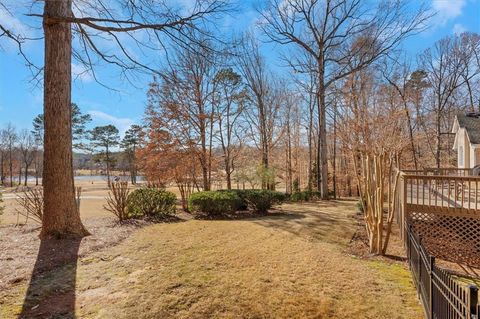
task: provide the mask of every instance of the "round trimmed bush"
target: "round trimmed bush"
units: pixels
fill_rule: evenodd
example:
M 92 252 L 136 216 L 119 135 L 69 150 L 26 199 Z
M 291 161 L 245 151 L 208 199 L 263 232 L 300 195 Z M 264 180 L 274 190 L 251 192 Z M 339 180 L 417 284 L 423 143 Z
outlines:
M 246 190 L 245 193 L 245 199 L 248 204 L 248 207 L 255 211 L 262 213 L 267 213 L 270 208 L 275 204 L 279 204 L 286 200 L 286 194 L 280 192 L 268 190 Z
M 239 197 L 240 201 L 238 203 L 238 207 L 237 205 L 236 210 L 238 210 L 243 211 L 248 209 L 248 204 L 246 201 L 246 190 L 240 189 L 235 189 L 227 190 L 229 189 L 225 189 L 223 190 L 219 190 L 216 192 L 223 192 L 235 194 Z
M 176 206 L 176 195 L 170 192 L 156 188 L 142 188 L 134 191 L 128 196 L 127 203 L 127 210 L 130 218 L 155 217 L 166 217 L 175 214 Z
M 236 192 L 226 191 L 203 191 L 201 192 L 193 193 L 189 199 L 189 210 L 194 213 L 204 213 L 208 215 L 215 216 L 235 212 L 242 205 L 242 201 Z

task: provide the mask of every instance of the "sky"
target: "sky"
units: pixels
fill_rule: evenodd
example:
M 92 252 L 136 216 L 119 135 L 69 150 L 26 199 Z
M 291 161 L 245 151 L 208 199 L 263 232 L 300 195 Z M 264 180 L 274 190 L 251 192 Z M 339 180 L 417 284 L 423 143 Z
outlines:
M 91 115 L 93 120 L 90 126 L 113 124 L 119 128 L 121 135 L 132 124 L 141 123 L 146 103 L 146 92 L 152 77 L 146 74 L 137 77 L 133 85 L 120 77 L 115 67 L 102 65 L 98 66 L 95 71 L 99 79 L 116 90 L 108 89 L 97 83 L 89 73 L 82 73 L 83 69 L 79 64 L 72 63 L 72 72 L 75 78 L 72 89 L 72 101 L 79 105 L 82 111 Z M 25 63 L 14 46 L 0 38 L 0 128 L 10 122 L 19 129 L 31 129 L 31 124 L 34 117 L 42 112 L 43 94 L 42 88 L 31 81 L 32 77 L 29 69 L 25 67 Z M 413 62 L 416 54 L 431 46 L 438 40 L 445 36 L 466 31 L 476 32 L 480 33 L 480 0 L 430 0 L 428 4 L 436 13 L 435 17 L 431 19 L 429 29 L 406 40 L 402 45 Z M 260 16 L 251 2 L 246 1 L 241 3 L 238 11 L 232 15 L 222 19 L 218 32 L 231 32 L 238 33 L 254 27 Z M 20 14 L 13 17 L 0 9 L 0 23 L 15 30 L 24 30 L 40 26 L 38 21 Z M 266 43 L 262 49 L 267 61 L 272 67 L 274 71 L 287 75 L 289 71 L 284 68 L 278 58 L 279 45 Z M 41 40 L 26 44 L 25 50 L 31 59 L 41 64 L 43 57 L 43 45 Z

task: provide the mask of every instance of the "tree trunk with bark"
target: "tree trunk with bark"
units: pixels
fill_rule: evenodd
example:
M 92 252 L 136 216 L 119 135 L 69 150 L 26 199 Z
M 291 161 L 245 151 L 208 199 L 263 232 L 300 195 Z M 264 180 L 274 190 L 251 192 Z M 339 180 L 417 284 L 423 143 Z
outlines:
M 88 234 L 81 221 L 77 208 L 74 185 L 72 151 L 71 108 L 71 25 L 66 22 L 54 21 L 49 17 L 69 17 L 73 14 L 71 10 L 72 0 L 61 1 L 53 0 L 45 0 L 43 24 L 45 40 L 44 95 L 44 167 L 43 174 L 44 196 L 44 211 L 42 225 L 41 237 L 80 237 Z
M 317 164 L 317 186 L 320 193 L 321 199 L 325 200 L 329 200 L 328 187 L 328 168 L 327 149 L 326 126 L 326 111 L 325 94 L 324 75 L 323 62 L 319 60 L 319 79 L 317 95 L 318 119 L 319 135 L 318 133 Z

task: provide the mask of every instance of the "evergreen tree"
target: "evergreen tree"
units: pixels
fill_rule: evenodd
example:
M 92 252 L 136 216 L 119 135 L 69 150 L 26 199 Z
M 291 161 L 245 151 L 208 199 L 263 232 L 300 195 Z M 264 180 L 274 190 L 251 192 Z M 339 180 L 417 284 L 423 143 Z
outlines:
M 139 143 L 140 143 L 140 139 L 142 134 L 142 130 L 141 126 L 134 124 L 127 130 L 123 139 L 121 143 L 122 148 L 124 148 L 126 154 L 128 159 L 130 170 L 130 175 L 132 184 L 136 184 L 137 180 L 136 178 L 137 176 L 136 154 L 136 150 Z
M 90 114 L 83 114 L 77 104 L 73 103 L 71 104 L 72 114 L 72 129 L 73 147 L 77 149 L 83 149 L 87 146 L 81 141 L 87 137 L 88 133 L 86 126 L 92 119 Z M 44 132 L 44 114 L 39 114 L 34 118 L 33 123 L 33 128 L 32 133 L 38 143 L 43 144 Z
M 120 140 L 119 133 L 118 129 L 113 125 L 107 125 L 105 126 L 98 126 L 93 129 L 90 133 L 90 138 L 92 142 L 92 149 L 101 148 L 99 152 L 95 159 L 106 164 L 106 169 L 108 186 L 110 186 L 110 173 L 111 167 L 114 162 L 111 156 L 111 148 L 118 145 Z

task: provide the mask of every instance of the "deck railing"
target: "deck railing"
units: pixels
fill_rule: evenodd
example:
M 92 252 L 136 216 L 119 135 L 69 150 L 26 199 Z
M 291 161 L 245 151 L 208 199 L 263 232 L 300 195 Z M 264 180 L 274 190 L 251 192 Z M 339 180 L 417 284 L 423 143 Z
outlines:
M 437 257 L 453 262 L 480 268 L 480 176 L 470 176 L 470 170 L 458 169 L 427 169 L 419 171 L 402 171 L 395 199 L 397 207 L 397 220 L 400 226 L 402 238 L 405 238 L 406 229 L 410 224 L 416 233 L 423 239 L 423 243 L 429 252 Z M 452 175 L 431 175 L 437 172 L 448 172 Z
M 434 209 L 442 208 L 442 211 L 453 209 L 461 208 L 467 210 L 473 210 L 471 214 L 480 209 L 480 177 L 453 175 L 455 176 L 439 175 L 410 175 L 406 174 L 404 178 L 406 190 L 406 203 L 412 205 L 421 205 L 425 207 L 431 207 Z
M 406 170 L 400 172 L 399 184 L 394 198 L 397 209 L 397 218 L 407 250 L 410 269 L 427 317 L 438 319 L 448 318 L 477 319 L 480 313 L 477 286 L 466 286 L 458 282 L 452 274 L 436 265 L 436 258 L 473 267 L 480 268 L 480 177 L 472 175 L 470 169 L 436 169 Z

